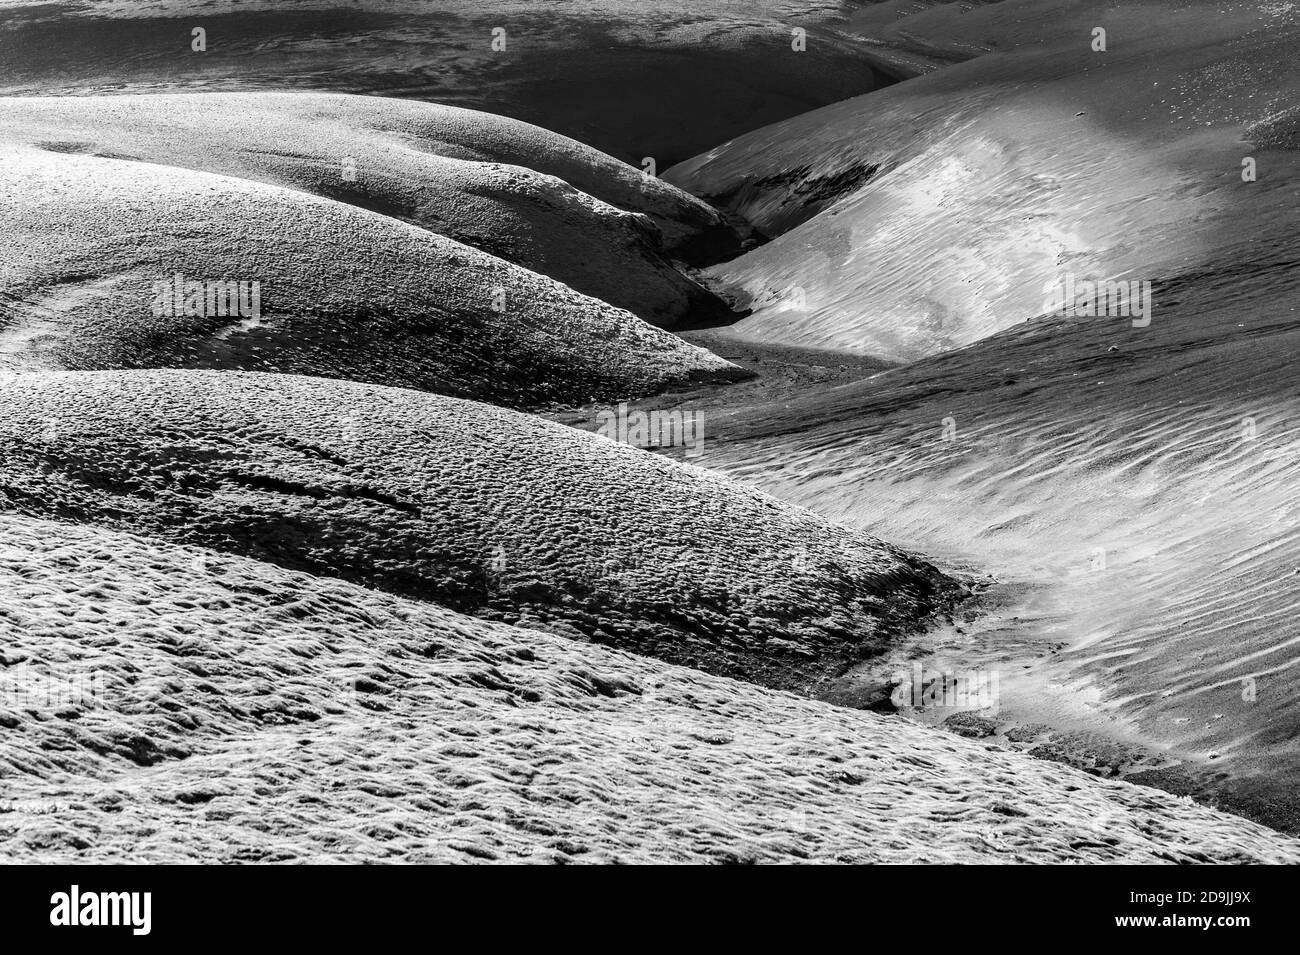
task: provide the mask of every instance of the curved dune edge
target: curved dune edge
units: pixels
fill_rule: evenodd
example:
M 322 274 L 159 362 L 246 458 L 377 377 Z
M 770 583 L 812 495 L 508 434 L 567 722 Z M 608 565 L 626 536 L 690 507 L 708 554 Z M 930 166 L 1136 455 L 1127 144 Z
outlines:
M 1078 772 L 869 713 L 846 710 L 539 632 L 462 617 L 443 608 L 237 558 L 111 532 L 0 514 L 0 631 L 5 647 L 6 809 L 0 829 L 0 853 L 10 862 L 482 862 L 486 861 L 857 862 L 1300 862 L 1300 842 L 1154 790 L 1095 780 Z
M 355 379 L 525 406 L 609 400 L 656 392 L 670 384 L 741 374 L 730 363 L 617 309 L 547 278 L 438 235 L 344 203 L 240 179 L 141 163 L 17 148 L 5 150 L 0 175 L 0 197 L 19 214 L 0 237 L 0 369 L 164 367 L 235 368 Z
M 729 314 L 722 302 L 671 266 L 665 255 L 724 229 L 719 215 L 699 201 L 582 145 L 528 124 L 464 109 L 377 97 L 311 93 L 215 93 L 53 97 L 9 97 L 0 102 L 0 142 L 62 152 L 127 159 L 237 177 L 312 193 L 399 218 L 550 277 L 664 327 L 705 323 Z M 617 206 L 588 194 L 551 173 L 553 169 L 618 202 Z
M 231 552 L 441 603 L 466 612 L 533 625 L 768 684 L 806 689 L 950 606 L 965 590 L 921 559 L 705 471 L 528 415 L 418 392 L 294 376 L 223 372 L 151 371 L 19 375 L 0 380 L 0 503 L 37 515 L 97 523 Z

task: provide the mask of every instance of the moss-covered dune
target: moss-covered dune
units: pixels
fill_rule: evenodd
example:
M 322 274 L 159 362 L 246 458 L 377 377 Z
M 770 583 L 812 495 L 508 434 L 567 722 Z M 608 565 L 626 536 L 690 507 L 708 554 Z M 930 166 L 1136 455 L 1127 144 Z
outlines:
M 235 553 L 445 604 L 467 612 L 538 626 L 774 685 L 808 687 L 948 605 L 959 588 L 923 560 L 704 470 L 516 412 L 412 391 L 293 376 L 215 372 L 155 371 L 18 375 L 0 381 L 0 502 L 30 514 L 96 523 Z
M 186 169 L 22 147 L 5 147 L 0 169 L 4 227 L 0 232 L 0 369 L 182 367 L 266 370 L 377 382 L 521 406 L 617 399 L 678 383 L 737 373 L 729 363 L 602 301 L 575 292 L 559 282 L 388 216 L 290 189 Z
M 526 123 L 471 110 L 402 100 L 303 91 L 290 93 L 218 93 L 6 98 L 0 101 L 0 142 L 210 172 L 306 191 L 399 218 L 550 277 L 664 327 L 708 323 L 728 313 L 721 302 L 671 265 L 668 256 L 688 255 L 694 249 L 738 247 L 738 239 L 711 207 L 671 186 L 584 145 Z

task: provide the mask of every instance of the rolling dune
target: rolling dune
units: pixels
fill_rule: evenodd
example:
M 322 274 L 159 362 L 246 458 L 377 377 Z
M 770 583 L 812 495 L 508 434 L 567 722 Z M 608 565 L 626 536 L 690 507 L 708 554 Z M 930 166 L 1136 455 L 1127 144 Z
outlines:
M 709 206 L 585 146 L 524 123 L 460 109 L 392 99 L 305 93 L 236 93 L 9 98 L 0 104 L 0 142 L 192 169 L 302 190 L 398 218 L 540 273 L 664 327 L 723 319 L 728 311 L 720 301 L 670 265 L 665 256 L 714 247 L 739 249 L 739 240 Z
M 958 598 L 964 589 L 921 560 L 705 471 L 519 413 L 421 393 L 287 375 L 161 371 L 18 375 L 0 381 L 0 503 L 30 514 L 99 524 L 226 551 L 441 603 L 459 610 L 611 644 L 720 673 L 784 687 L 808 687 L 876 652 Z

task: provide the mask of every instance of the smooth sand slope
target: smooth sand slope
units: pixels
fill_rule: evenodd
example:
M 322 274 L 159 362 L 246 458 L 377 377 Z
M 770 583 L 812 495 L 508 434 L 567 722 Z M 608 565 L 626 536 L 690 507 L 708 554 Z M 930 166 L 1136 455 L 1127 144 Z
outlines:
M 834 348 L 907 361 L 967 344 L 1046 311 L 1049 288 L 1070 273 L 1080 280 L 1163 279 L 1214 261 L 1223 246 L 1280 220 L 1295 225 L 1293 193 L 1278 194 L 1294 167 L 1263 160 L 1258 142 L 1294 142 L 1294 111 L 1300 80 L 1292 59 L 1300 34 L 1300 16 L 1292 4 L 1140 3 L 1107 8 L 1031 0 L 982 5 L 942 4 L 899 18 L 898 4 L 867 7 L 851 21 L 864 37 L 892 43 L 899 30 L 962 57 L 992 52 L 880 91 L 823 108 L 742 136 L 667 171 L 667 179 L 743 214 L 776 240 L 709 272 L 716 287 L 756 312 L 735 327 L 738 333 L 757 340 Z M 1257 182 L 1242 182 L 1242 159 L 1258 159 Z M 1093 27 L 1107 29 L 1107 52 L 1091 50 Z
M 1300 718 L 1293 689 L 1300 608 L 1297 473 L 1300 415 L 1293 358 L 1300 343 L 1300 265 L 1292 232 L 1247 234 L 1215 268 L 1156 286 L 1154 321 L 1142 329 L 1123 319 L 1027 323 L 970 347 L 816 396 L 797 397 L 741 414 L 730 427 L 718 413 L 706 463 L 829 516 L 862 524 L 891 541 L 996 575 L 1007 594 L 984 622 L 926 640 L 935 663 L 1002 668 L 1002 718 L 1084 728 L 1152 748 L 1192 776 L 1159 780 L 1293 830 L 1300 816 L 1294 793 Z
M 0 381 L 0 503 L 31 514 L 97 523 L 223 550 L 446 604 L 467 612 L 533 625 L 772 685 L 806 688 L 888 644 L 961 596 L 964 589 L 918 558 L 710 473 L 521 413 L 410 391 L 292 376 L 207 372 L 160 371 L 17 375 Z
M 0 817 L 0 855 L 13 862 L 509 862 L 1300 862 L 1300 843 L 1156 790 L 1100 781 L 1079 772 L 901 722 L 830 706 L 548 634 L 464 617 L 443 608 L 223 554 L 151 542 L 125 534 L 4 514 L 0 516 L 0 673 L 6 810 Z
M 346 204 L 251 181 L 138 162 L 8 146 L 0 164 L 0 195 L 5 211 L 0 247 L 0 369 L 162 367 L 239 368 L 358 379 L 524 406 L 623 397 L 656 391 L 668 383 L 736 373 L 730 364 L 625 312 L 542 276 L 428 231 Z M 208 295 L 208 283 L 247 282 L 244 295 L 234 303 Z M 203 283 L 202 296 L 168 292 L 179 274 L 184 282 Z
M 45 5 L 0 3 L 0 92 L 112 92 L 123 88 L 168 90 L 309 88 L 383 94 L 458 105 L 518 117 L 573 137 L 639 166 L 648 155 L 663 169 L 729 137 L 886 84 L 872 48 L 843 37 L 845 5 L 833 0 L 747 0 L 743 3 L 683 0 L 647 4 L 638 0 L 517 0 L 485 4 L 463 0 L 318 0 L 224 0 L 197 8 L 189 2 L 74 2 Z M 207 30 L 207 51 L 191 52 L 193 28 Z M 792 50 L 795 28 L 806 31 L 805 50 Z
M 738 253 L 739 239 L 706 204 L 586 146 L 522 122 L 456 108 L 392 99 L 303 92 L 9 98 L 0 103 L 0 141 L 64 152 L 129 159 L 222 174 L 307 191 L 399 218 L 548 276 L 663 327 L 720 320 L 728 311 L 720 301 L 671 266 L 666 255 Z

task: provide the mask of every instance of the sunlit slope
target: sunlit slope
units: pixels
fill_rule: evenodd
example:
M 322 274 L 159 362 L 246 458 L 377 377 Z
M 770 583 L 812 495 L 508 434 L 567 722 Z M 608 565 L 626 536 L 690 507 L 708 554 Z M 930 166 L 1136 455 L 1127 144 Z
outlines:
M 354 206 L 248 180 L 130 161 L 7 146 L 0 170 L 0 369 L 59 368 L 200 367 L 280 371 L 377 382 L 524 406 L 622 397 L 655 391 L 670 383 L 736 373 L 729 363 L 602 301 L 579 294 L 563 284 L 433 233 Z
M 6 811 L 0 824 L 0 856 L 12 862 L 907 862 L 1297 862 L 1300 846 L 1286 837 L 1157 791 L 1096 780 L 1074 771 L 901 722 L 838 708 L 547 634 L 466 617 L 440 607 L 236 557 L 85 527 L 0 514 L 0 641 Z
M 1296 13 L 1289 4 L 1141 3 L 1099 10 L 1086 5 L 1011 0 L 989 6 L 937 5 L 898 21 L 897 29 L 968 56 L 985 47 L 991 52 L 875 93 L 833 105 L 736 138 L 666 172 L 670 181 L 742 213 L 775 240 L 708 273 L 718 288 L 756 310 L 736 330 L 754 339 L 843 349 L 908 360 L 965 345 L 1046 311 L 1050 287 L 1063 280 L 1161 280 L 1213 262 L 1228 243 L 1280 223 L 1295 232 L 1295 205 L 1278 207 L 1266 186 L 1292 174 L 1291 162 L 1263 161 L 1262 129 L 1273 130 L 1279 144 L 1293 143 L 1298 72 L 1292 59 L 1300 34 Z M 1243 182 L 1243 159 L 1257 159 L 1256 182 Z M 1106 30 L 1106 52 L 1093 51 L 1093 28 Z M 870 38 L 875 20 L 858 24 Z
M 1201 792 L 1286 828 L 1297 826 L 1297 807 L 1290 781 L 1299 767 L 1300 710 L 1292 691 L 1300 598 L 1297 478 L 1300 416 L 1293 357 L 1300 344 L 1300 262 L 1288 229 L 1244 235 L 1214 267 L 1153 287 L 1153 322 L 1142 329 L 1123 319 L 1029 323 L 958 351 L 757 415 L 728 433 L 715 434 L 710 461 L 758 486 L 947 561 L 961 560 L 994 574 L 1011 593 L 1011 607 L 943 648 L 951 663 L 1002 667 L 1003 717 L 1085 726 L 1160 745 L 1199 776 Z M 1278 204 L 1296 205 L 1294 178 L 1269 193 Z M 1261 151 L 1261 162 L 1282 162 L 1283 155 Z
M 700 469 L 527 415 L 417 392 L 287 375 L 160 371 L 20 375 L 0 380 L 0 504 L 32 514 L 97 523 L 228 551 L 444 604 L 476 614 L 535 626 L 773 685 L 804 688 L 875 652 L 950 604 L 962 589 L 926 562 L 864 535 Z

